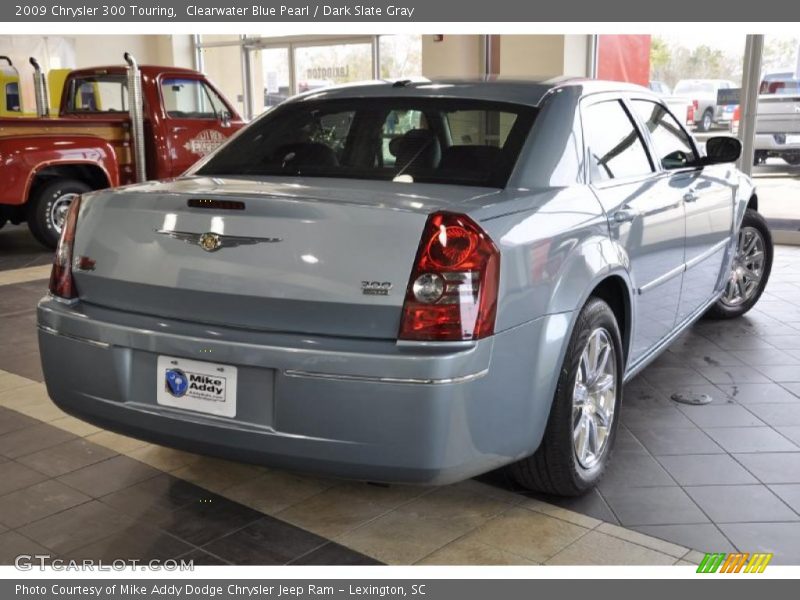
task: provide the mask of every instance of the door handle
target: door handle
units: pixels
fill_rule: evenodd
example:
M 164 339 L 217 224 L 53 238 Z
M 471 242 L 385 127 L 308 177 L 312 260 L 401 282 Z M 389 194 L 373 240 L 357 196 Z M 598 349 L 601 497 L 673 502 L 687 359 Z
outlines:
M 176 133 L 185 131 L 188 128 L 184 126 L 173 126 L 172 129 L 173 133 Z
M 629 207 L 625 207 L 618 210 L 613 213 L 613 218 L 614 222 L 619 223 L 632 222 L 639 214 L 639 212 Z
M 691 191 L 686 192 L 683 197 L 683 200 L 688 203 L 697 201 L 699 197 L 697 195 L 693 190 L 689 190 Z

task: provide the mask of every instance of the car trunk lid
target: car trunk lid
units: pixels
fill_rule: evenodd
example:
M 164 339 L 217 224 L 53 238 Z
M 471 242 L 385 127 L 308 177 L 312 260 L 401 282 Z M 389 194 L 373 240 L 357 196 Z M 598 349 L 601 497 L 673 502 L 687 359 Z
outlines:
M 75 244 L 75 258 L 87 257 L 92 270 L 76 270 L 74 276 L 81 300 L 106 307 L 220 326 L 311 334 L 377 338 L 396 338 L 404 294 L 428 213 L 439 209 L 454 209 L 473 197 L 498 191 L 452 186 L 333 180 L 304 181 L 300 179 L 265 180 L 186 178 L 169 183 L 144 184 L 121 192 L 100 193 L 89 200 L 82 212 Z

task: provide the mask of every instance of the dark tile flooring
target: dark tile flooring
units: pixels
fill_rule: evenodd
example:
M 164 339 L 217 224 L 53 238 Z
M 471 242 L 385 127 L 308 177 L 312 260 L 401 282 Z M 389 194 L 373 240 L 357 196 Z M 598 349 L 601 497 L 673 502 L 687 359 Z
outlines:
M 52 260 L 52 252 L 37 242 L 30 233 L 26 225 L 14 225 L 6 224 L 0 231 L 0 271 L 50 264 Z
M 196 564 L 241 564 L 264 565 L 295 564 L 359 565 L 380 564 L 370 558 L 291 525 L 283 522 L 51 426 L 43 424 L 10 410 L 0 409 L 0 564 L 12 564 L 16 556 L 22 554 L 49 554 L 52 558 L 73 559 L 94 558 L 109 562 L 116 559 L 193 559 Z M 20 440 L 31 440 L 20 446 Z
M 65 559 L 193 559 L 196 565 L 249 564 L 262 565 L 291 564 L 363 565 L 380 564 L 371 558 L 150 467 L 142 463 L 11 410 L 0 408 L 0 564 L 13 564 L 15 555 L 39 553 Z M 46 280 L 0 287 L 0 369 L 42 382 L 35 328 L 35 303 L 46 292 Z M 14 268 L 48 263 L 52 257 L 38 258 L 19 252 Z M 9 263 L 0 258 L 0 271 Z
M 555 504 L 702 551 L 774 551 L 776 563 L 800 564 L 800 277 L 800 248 L 779 247 L 768 288 L 756 308 L 738 321 L 700 321 L 653 364 L 627 385 L 615 455 L 606 476 L 597 489 L 580 499 L 541 498 Z M 37 424 L 13 411 L 3 411 L 0 420 L 0 532 L 0 557 L 7 561 L 8 552 L 39 546 L 67 555 L 77 552 L 156 552 L 156 546 L 212 564 L 218 561 L 306 562 L 312 564 L 370 560 L 322 539 L 173 478 L 155 472 L 131 459 L 88 445 L 59 430 Z M 41 381 L 35 337 L 34 305 L 45 289 L 46 281 L 0 287 L 0 369 Z M 690 406 L 672 401 L 673 394 L 706 393 L 714 401 L 706 406 Z M 74 540 L 63 519 L 87 523 Z M 108 525 L 103 533 L 88 526 L 96 517 Z M 486 479 L 510 487 L 502 474 L 494 473 Z

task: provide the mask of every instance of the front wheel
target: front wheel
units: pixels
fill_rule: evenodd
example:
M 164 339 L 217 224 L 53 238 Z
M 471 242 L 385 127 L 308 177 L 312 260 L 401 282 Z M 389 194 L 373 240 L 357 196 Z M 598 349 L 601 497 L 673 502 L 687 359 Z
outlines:
M 27 219 L 30 231 L 39 242 L 50 248 L 56 248 L 63 224 L 72 201 L 78 196 L 91 190 L 90 186 L 80 180 L 64 179 L 56 179 L 40 187 L 31 200 L 28 209 Z
M 620 333 L 613 311 L 603 300 L 591 298 L 583 308 L 577 320 L 560 373 L 547 427 L 541 445 L 533 455 L 509 466 L 511 476 L 523 487 L 545 493 L 566 496 L 577 496 L 590 490 L 602 476 L 609 462 L 616 431 L 622 392 L 622 379 L 624 363 Z
M 738 236 L 736 251 L 722 296 L 709 310 L 705 316 L 714 319 L 723 319 L 739 317 L 751 309 L 757 302 L 765 288 L 771 272 L 773 257 L 773 243 L 767 223 L 759 213 L 749 208 L 745 214 Z

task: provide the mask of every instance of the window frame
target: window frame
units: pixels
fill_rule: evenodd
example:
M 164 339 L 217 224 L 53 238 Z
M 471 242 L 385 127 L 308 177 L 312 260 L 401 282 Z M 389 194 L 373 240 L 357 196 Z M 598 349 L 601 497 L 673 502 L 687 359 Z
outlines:
M 180 121 L 197 120 L 211 122 L 220 122 L 220 115 L 216 115 L 212 117 L 179 117 L 170 115 L 167 109 L 163 89 L 164 81 L 171 79 L 189 80 L 196 81 L 200 84 L 210 89 L 217 95 L 228 114 L 231 120 L 238 120 L 238 113 L 230 106 L 226 97 L 203 75 L 194 73 L 167 72 L 159 74 L 156 83 L 159 101 L 161 106 L 161 112 L 164 119 Z
M 119 73 L 108 72 L 91 75 L 79 75 L 68 79 L 67 89 L 68 93 L 65 99 L 64 114 L 83 116 L 90 116 L 99 115 L 106 116 L 129 115 L 130 110 L 131 94 L 128 88 L 128 81 L 126 75 Z M 125 91 L 124 98 L 129 106 L 122 110 L 84 110 L 75 108 L 75 99 L 80 87 L 86 83 L 98 83 L 98 80 L 102 81 L 104 77 L 111 78 L 107 81 L 113 81 L 120 80 L 121 85 L 120 89 Z
M 626 101 L 626 95 L 618 93 L 602 92 L 585 96 L 580 100 L 579 105 L 584 163 L 584 180 L 590 185 L 599 189 L 612 187 L 645 181 L 659 176 L 662 172 L 659 166 L 653 158 L 653 149 L 650 144 L 650 139 L 646 137 L 639 120 Z M 624 113 L 628 118 L 642 145 L 651 168 L 651 172 L 647 174 L 596 181 L 592 176 L 592 170 L 590 164 L 590 157 L 586 131 L 587 127 L 586 112 L 588 108 L 607 102 L 617 102 Z
M 650 149 L 651 154 L 657 167 L 657 171 L 663 173 L 679 173 L 697 170 L 702 168 L 701 159 L 701 155 L 694 138 L 686 129 L 679 119 L 674 115 L 666 104 L 657 99 L 643 95 L 632 94 L 626 97 L 625 101 L 630 107 L 630 112 L 636 120 L 639 127 Z M 633 105 L 633 101 L 638 101 L 649 102 L 661 106 L 673 119 L 680 129 L 686 136 L 694 155 L 694 161 L 684 166 L 671 169 L 664 168 L 661 159 L 657 159 L 658 151 L 651 134 L 645 123 L 644 123 Z

